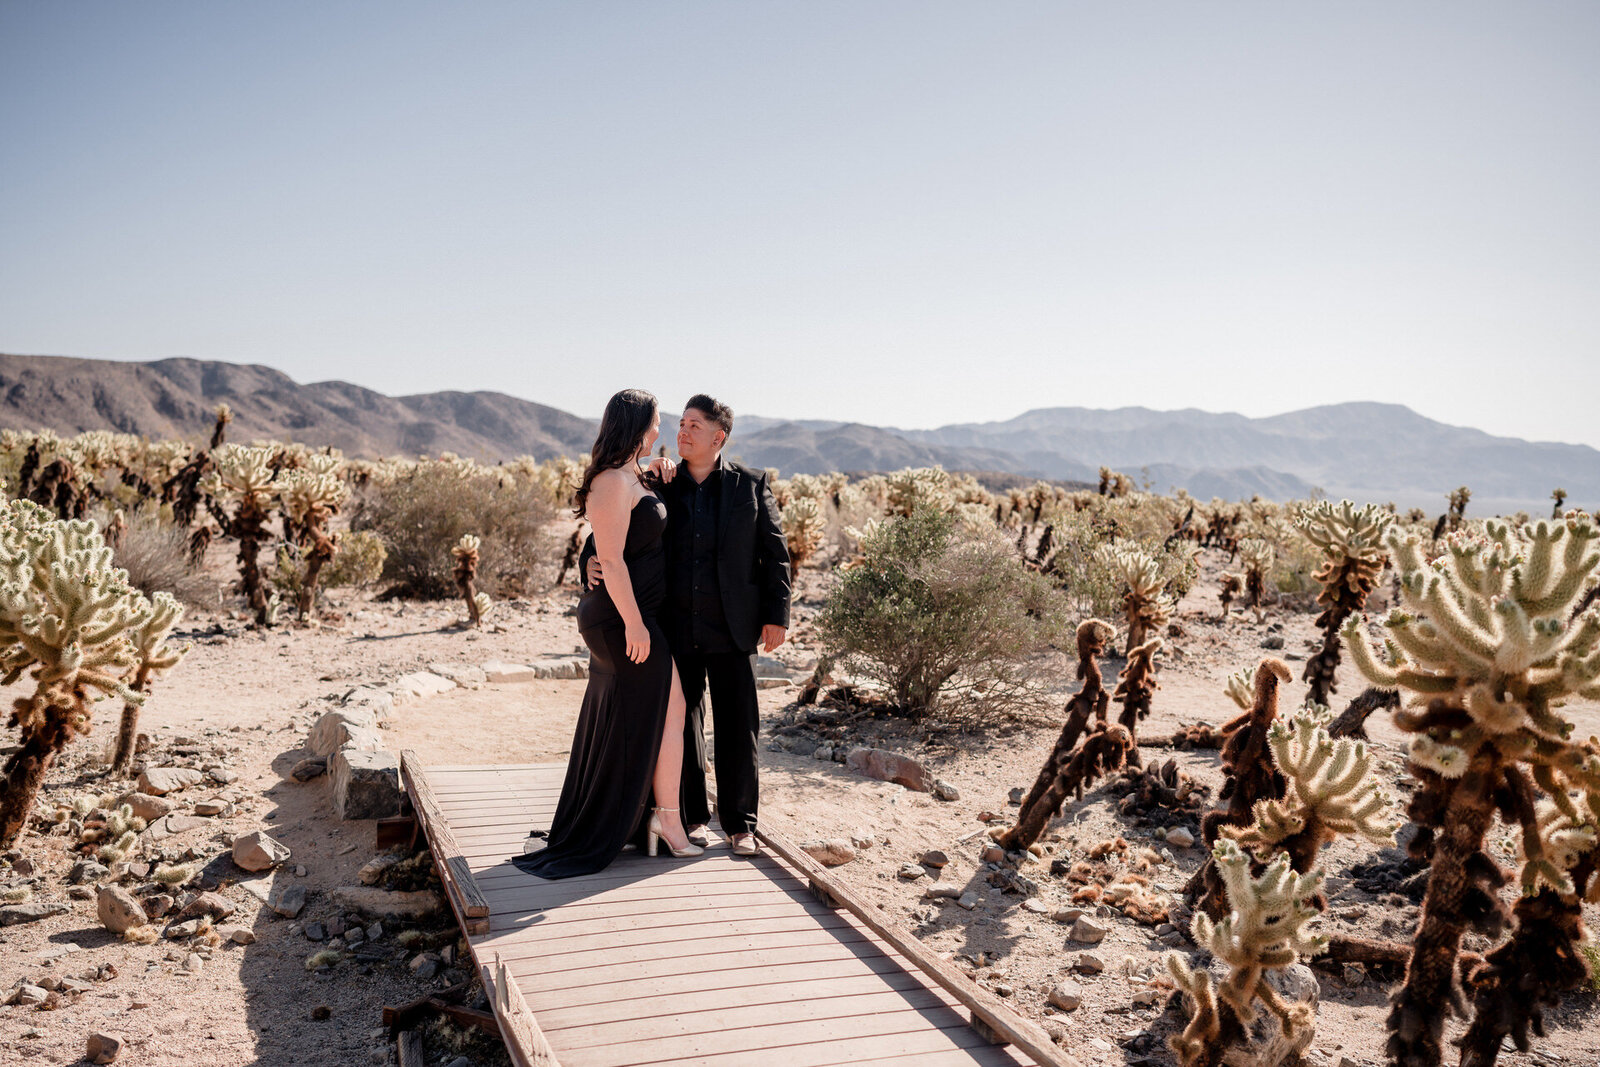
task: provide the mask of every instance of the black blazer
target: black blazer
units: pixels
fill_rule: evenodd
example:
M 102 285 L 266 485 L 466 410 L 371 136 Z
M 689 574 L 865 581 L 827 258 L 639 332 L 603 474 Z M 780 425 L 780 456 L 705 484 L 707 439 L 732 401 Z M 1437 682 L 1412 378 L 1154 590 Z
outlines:
M 740 651 L 753 652 L 757 648 L 763 625 L 788 626 L 791 595 L 790 560 L 780 512 L 769 487 L 769 475 L 724 458 L 718 520 L 717 557 L 718 582 L 730 635 Z M 692 484 L 681 466 L 678 477 L 658 490 L 663 498 Z M 595 554 L 592 533 L 583 549 L 579 562 L 581 579 L 587 585 L 588 561 Z M 669 569 L 689 565 L 669 552 L 666 564 Z M 668 640 L 678 642 L 685 636 L 668 629 Z M 664 620 L 670 622 L 670 609 Z

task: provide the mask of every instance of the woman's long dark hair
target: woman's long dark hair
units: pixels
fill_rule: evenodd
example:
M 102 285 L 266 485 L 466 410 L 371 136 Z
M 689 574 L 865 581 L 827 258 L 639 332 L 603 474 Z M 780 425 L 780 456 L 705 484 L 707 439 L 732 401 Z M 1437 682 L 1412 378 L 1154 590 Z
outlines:
M 594 479 L 602 472 L 631 465 L 658 409 L 656 397 L 645 390 L 627 389 L 615 394 L 608 402 L 602 417 L 596 440 L 590 451 L 590 461 L 575 496 L 575 514 L 581 518 L 586 514 L 586 502 Z

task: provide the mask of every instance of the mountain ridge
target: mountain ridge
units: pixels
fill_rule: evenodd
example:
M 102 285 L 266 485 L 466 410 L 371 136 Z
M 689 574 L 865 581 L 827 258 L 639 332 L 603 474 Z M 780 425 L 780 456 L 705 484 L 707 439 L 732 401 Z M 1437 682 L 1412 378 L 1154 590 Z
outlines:
M 1315 491 L 1441 511 L 1448 491 L 1463 483 L 1474 490 L 1473 512 L 1549 509 L 1549 490 L 1566 487 L 1572 506 L 1600 506 L 1600 451 L 1581 445 L 1525 441 L 1438 422 L 1392 401 L 1351 401 L 1259 418 L 1189 409 L 1047 407 L 1031 409 L 1007 420 L 911 430 L 848 421 L 739 416 L 729 455 L 785 474 L 883 470 L 937 464 L 953 470 L 986 470 L 1026 477 L 1094 482 L 1100 466 L 1110 466 L 1163 493 L 1181 485 L 1197 497 L 1304 497 Z M 585 453 L 592 443 L 597 421 L 495 391 L 446 391 L 395 397 L 344 380 L 302 384 L 269 366 L 178 357 L 147 362 L 0 354 L 0 425 L 18 429 L 50 428 L 65 435 L 98 428 L 158 437 L 205 437 L 217 403 L 228 402 L 235 412 L 232 439 L 294 438 L 316 446 L 333 445 L 354 456 L 454 452 L 489 462 L 527 453 L 538 458 Z M 663 441 L 670 441 L 676 420 L 663 417 Z

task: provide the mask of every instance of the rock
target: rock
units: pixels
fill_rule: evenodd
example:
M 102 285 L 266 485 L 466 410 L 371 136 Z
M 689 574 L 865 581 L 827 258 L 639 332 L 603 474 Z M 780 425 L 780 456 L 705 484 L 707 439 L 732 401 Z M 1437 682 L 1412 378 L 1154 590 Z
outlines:
M 361 883 L 368 886 L 376 885 L 386 871 L 401 861 L 402 856 L 392 853 L 386 853 L 375 857 L 362 866 L 358 874 L 358 878 Z
M 380 940 L 383 937 L 384 931 L 381 921 L 374 921 L 365 928 L 365 933 L 367 940 L 372 941 Z
M 235 863 L 246 871 L 261 871 L 268 870 L 288 860 L 291 854 L 290 850 L 262 831 L 255 831 L 236 837 L 231 854 Z
M 901 879 L 912 880 L 918 879 L 924 877 L 926 873 L 925 869 L 919 864 L 909 863 L 902 865 L 897 874 Z
M 356 751 L 341 748 L 329 761 L 333 790 L 334 813 L 341 819 L 372 819 L 398 815 L 401 808 L 402 789 L 400 785 L 398 757 L 386 751 Z
M 170 833 L 180 833 L 210 826 L 210 820 L 198 816 L 171 814 L 165 817 L 166 830 Z
M 232 805 L 220 797 L 215 797 L 206 800 L 200 801 L 195 804 L 194 810 L 197 816 L 208 817 L 220 816 L 228 812 Z
M 12 905 L 0 906 L 0 927 L 36 921 L 68 912 L 70 908 L 68 904 L 57 902 L 34 902 Z
M 956 787 L 940 779 L 934 779 L 932 787 L 932 793 L 939 800 L 949 802 L 960 801 L 960 792 Z
M 393 698 L 388 691 L 375 686 L 363 685 L 354 688 L 345 693 L 340 700 L 341 706 L 357 710 L 366 710 L 377 716 L 389 711 L 393 706 Z
M 296 918 L 306 905 L 307 891 L 305 885 L 293 884 L 285 887 L 274 895 L 267 905 L 276 913 L 286 918 Z
M 178 919 L 183 920 L 205 916 L 215 920 L 225 920 L 235 912 L 235 906 L 229 901 L 215 892 L 201 892 L 178 913 Z
M 924 866 L 940 870 L 949 864 L 949 857 L 945 852 L 938 850 L 928 850 L 921 856 L 919 862 Z
M 980 856 L 981 861 L 987 863 L 999 863 L 1005 860 L 1005 850 L 997 845 L 988 845 L 981 851 Z
M 206 769 L 206 774 L 209 779 L 216 784 L 227 785 L 236 780 L 238 776 L 235 771 L 222 767 L 211 767 Z
M 820 761 L 832 761 L 834 756 L 835 750 L 833 745 L 825 744 L 821 744 L 812 753 L 813 758 Z
M 479 685 L 487 681 L 486 672 L 478 666 L 467 664 L 455 664 L 437 662 L 428 664 L 429 671 L 450 680 L 459 686 Z
M 168 926 L 163 932 L 164 937 L 171 940 L 183 940 L 194 936 L 198 933 L 201 920 L 193 919 L 174 923 Z
M 1078 983 L 1071 981 L 1063 981 L 1055 986 L 1048 995 L 1048 1003 L 1064 1011 L 1075 1011 L 1083 1002 L 1083 989 Z
M 329 895 L 335 905 L 365 916 L 382 917 L 393 917 L 404 920 L 423 920 L 443 913 L 446 905 L 442 896 L 436 892 L 424 890 L 420 891 L 385 890 L 361 886 L 346 886 L 333 889 Z
M 793 682 L 787 678 L 760 677 L 756 679 L 758 689 L 763 689 L 788 688 L 793 686 Z
M 789 738 L 790 743 L 788 750 L 799 756 L 813 755 L 821 747 L 816 738 L 802 737 Z
M 453 690 L 457 687 L 455 682 L 448 678 L 429 672 L 413 672 L 402 676 L 396 680 L 391 688 L 394 704 L 400 706 L 418 701 Z
M 839 866 L 850 862 L 856 858 L 856 852 L 847 840 L 839 838 L 803 842 L 799 847 L 818 862 L 827 867 Z
M 325 925 L 321 922 L 314 921 L 307 924 L 304 928 L 303 933 L 306 938 L 314 942 L 320 942 L 326 940 L 328 935 Z
M 534 668 L 525 665 L 493 660 L 482 663 L 482 669 L 488 682 L 494 684 L 530 682 L 538 677 Z
M 966 910 L 974 910 L 982 900 L 976 893 L 970 891 L 961 894 L 957 900 L 958 905 Z
M 1164 995 L 1160 990 L 1149 988 L 1135 992 L 1130 998 L 1130 1003 L 1136 1007 L 1151 1006 L 1161 1002 Z
M 1103 922 L 1091 918 L 1085 915 L 1076 919 L 1069 933 L 1070 940 L 1082 943 L 1096 944 L 1102 941 L 1109 932 L 1109 926 Z
M 68 880 L 70 884 L 78 885 L 88 882 L 96 882 L 110 873 L 109 868 L 93 860 L 81 860 L 74 864 L 69 873 Z
M 89 991 L 92 987 L 89 982 L 71 978 L 63 978 L 60 982 L 58 987 L 61 992 L 79 995 Z
M 412 958 L 408 965 L 409 969 L 419 978 L 425 979 L 433 977 L 437 972 L 441 962 L 439 956 L 432 952 L 423 952 Z
M 876 840 L 869 830 L 859 829 L 851 833 L 850 844 L 859 852 L 875 847 Z
M 928 899 L 958 899 L 962 894 L 961 888 L 954 885 L 931 885 L 924 890 L 924 897 Z
M 854 748 L 848 754 L 845 761 L 847 769 L 870 778 L 897 783 L 909 789 L 921 792 L 929 792 L 933 785 L 932 775 L 915 759 L 882 749 L 864 748 Z
M 1075 955 L 1072 964 L 1072 969 L 1078 973 L 1089 974 L 1098 974 L 1104 972 L 1105 964 L 1102 958 L 1094 953 L 1085 952 Z
M 326 757 L 317 756 L 304 758 L 297 762 L 290 770 L 290 776 L 300 782 L 307 782 L 323 775 L 326 771 L 327 761 Z
M 313 756 L 329 757 L 342 747 L 382 747 L 381 737 L 376 732 L 378 728 L 376 715 L 370 710 L 358 707 L 346 707 L 324 713 L 312 727 L 304 747 Z
M 1285 645 L 1285 638 L 1280 634 L 1270 634 L 1261 641 L 1260 646 L 1265 649 L 1283 649 Z
M 258 938 L 252 929 L 246 926 L 238 925 L 232 925 L 218 928 L 218 934 L 235 944 L 242 945 L 254 944 Z
M 158 767 L 146 769 L 138 778 L 137 785 L 138 792 L 153 796 L 162 796 L 199 784 L 205 780 L 205 776 L 201 771 L 184 767 Z
M 1261 1067 L 1294 1061 L 1315 1036 L 1308 1028 L 1293 1041 L 1285 1035 L 1277 1017 L 1270 1012 L 1262 1011 L 1249 1028 L 1246 1040 L 1229 1048 L 1223 1055 L 1221 1062 L 1228 1067 Z M 1314 973 L 1305 964 L 1294 964 L 1286 968 L 1266 970 L 1264 977 L 1269 986 L 1292 1008 L 1297 1002 L 1307 1005 L 1314 1015 L 1320 995 L 1320 987 Z M 1222 961 L 1214 960 L 1209 968 L 1215 981 L 1225 980 L 1230 968 Z
M 532 668 L 537 679 L 583 679 L 588 677 L 588 659 L 586 655 L 582 657 L 568 657 L 538 664 Z
M 1185 849 L 1191 847 L 1195 840 L 1194 833 L 1187 828 L 1181 826 L 1168 830 L 1165 839 L 1167 843 L 1177 848 Z
M 201 971 L 203 967 L 203 959 L 198 953 L 190 952 L 185 959 L 184 969 L 190 973 L 197 973 Z
M 109 1064 L 114 1062 L 123 1049 L 124 1041 L 120 1036 L 105 1032 L 93 1032 L 88 1037 L 85 1057 L 93 1064 Z
M 67 895 L 71 900 L 90 900 L 96 898 L 96 890 L 90 886 L 84 885 L 70 886 Z
M 50 991 L 40 986 L 29 983 L 22 983 L 9 999 L 11 1003 L 21 1006 L 32 1006 L 44 1003 L 50 995 Z
M 1023 900 L 1022 905 L 1023 909 L 1036 914 L 1047 914 L 1049 909 L 1046 904 L 1034 897 L 1028 897 Z
M 1008 794 L 1008 803 L 1014 806 L 1020 806 L 1024 796 L 1024 790 L 1020 787 L 1013 787 Z

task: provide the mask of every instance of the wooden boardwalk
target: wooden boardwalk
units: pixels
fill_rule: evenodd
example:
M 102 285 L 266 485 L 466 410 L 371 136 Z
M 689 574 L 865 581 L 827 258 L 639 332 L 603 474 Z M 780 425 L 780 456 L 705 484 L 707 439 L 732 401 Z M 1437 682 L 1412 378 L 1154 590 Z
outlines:
M 422 767 L 406 753 L 406 780 L 502 1025 L 512 1057 L 523 1064 L 599 1067 L 648 1064 L 784 1067 L 839 1064 L 1006 1065 L 1066 1062 L 1048 1046 L 1036 1059 L 982 1037 L 944 984 L 974 1003 L 948 971 L 916 944 L 893 945 L 901 936 L 865 915 L 888 939 L 814 888 L 828 877 L 799 855 L 790 863 L 766 850 L 752 861 L 717 847 L 694 859 L 652 858 L 630 851 L 597 875 L 548 882 L 521 872 L 508 859 L 520 850 L 529 830 L 550 825 L 565 765 Z M 1013 1016 L 995 1022 L 1037 1050 L 1038 1028 Z M 978 1008 L 993 1019 L 993 1003 Z

